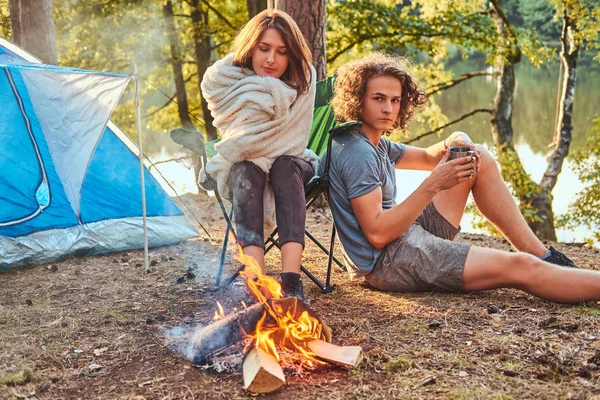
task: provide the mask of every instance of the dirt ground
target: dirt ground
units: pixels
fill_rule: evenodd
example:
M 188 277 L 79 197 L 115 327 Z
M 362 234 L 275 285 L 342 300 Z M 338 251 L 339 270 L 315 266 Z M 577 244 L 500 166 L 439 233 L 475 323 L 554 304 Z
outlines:
M 224 225 L 216 201 L 204 195 L 186 195 L 183 200 L 212 233 L 215 239 L 202 238 L 173 246 L 150 250 L 151 272 L 143 272 L 143 251 L 131 251 L 101 256 L 71 257 L 56 263 L 21 269 L 0 275 L 0 399 L 230 399 L 254 397 L 243 390 L 241 373 L 216 373 L 193 366 L 183 355 L 185 346 L 174 347 L 178 336 L 211 322 L 218 300 L 228 313 L 247 296 L 239 282 L 224 290 L 213 289 Z M 332 277 L 337 290 L 326 295 L 304 278 L 306 295 L 312 307 L 331 327 L 335 344 L 363 346 L 365 360 L 354 370 L 330 367 L 300 375 L 288 375 L 285 387 L 263 398 L 332 399 L 448 398 L 453 399 L 600 398 L 600 305 L 594 303 L 571 306 L 542 301 L 517 290 L 506 289 L 459 295 L 440 292 L 421 294 L 390 294 L 371 290 L 364 283 L 350 280 L 337 267 Z M 583 268 L 600 269 L 599 250 L 580 245 L 556 245 Z M 327 214 L 311 210 L 307 225 L 319 239 L 327 241 L 330 225 Z M 307 245 L 304 265 L 322 277 L 326 268 L 326 258 L 314 245 Z M 509 250 L 508 242 L 480 235 L 462 234 L 459 241 Z M 273 250 L 266 259 L 268 272 L 277 275 L 279 253 Z M 228 276 L 237 264 L 229 259 L 226 270 Z

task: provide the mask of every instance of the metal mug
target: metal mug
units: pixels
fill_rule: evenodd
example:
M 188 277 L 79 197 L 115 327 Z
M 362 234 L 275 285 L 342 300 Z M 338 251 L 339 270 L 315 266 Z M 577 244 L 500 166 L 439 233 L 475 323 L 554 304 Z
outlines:
M 469 156 L 473 156 L 475 152 L 471 149 L 467 147 L 452 147 L 450 148 L 449 149 L 449 160 L 453 160 L 454 159 Z

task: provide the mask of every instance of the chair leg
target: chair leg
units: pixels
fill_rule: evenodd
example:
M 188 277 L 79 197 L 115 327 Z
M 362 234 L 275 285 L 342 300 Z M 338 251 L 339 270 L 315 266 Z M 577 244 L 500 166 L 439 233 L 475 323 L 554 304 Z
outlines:
M 215 286 L 219 286 L 220 285 L 221 277 L 223 270 L 225 259 L 228 242 L 229 235 L 229 231 L 230 229 L 228 224 L 227 226 L 223 240 L 223 243 L 220 256 L 220 260 L 217 274 Z
M 236 241 L 237 240 L 237 236 L 233 227 L 232 221 L 233 213 L 233 204 L 231 207 L 229 214 L 227 214 L 223 203 L 219 195 L 215 192 L 216 195 L 227 222 L 227 226 L 223 240 L 223 244 L 220 257 L 220 261 L 215 286 L 217 287 L 220 285 L 225 259 L 229 236 L 230 231 Z M 228 279 L 225 286 L 229 286 L 239 275 L 241 268 Z
M 332 269 L 332 262 L 334 258 L 333 251 L 334 253 L 334 249 L 336 230 L 335 225 L 332 225 L 332 231 L 330 243 L 328 262 L 327 272 L 326 279 L 326 287 L 330 287 L 330 281 Z
M 273 247 L 277 245 L 277 241 L 276 236 L 278 233 L 278 229 L 276 226 L 271 233 L 265 241 L 265 249 L 264 254 L 266 255 Z
M 333 254 L 335 239 L 335 224 L 332 227 L 332 233 L 331 237 L 329 251 L 319 242 L 307 231 L 305 232 L 309 238 L 326 253 L 328 254 L 328 264 L 326 277 L 325 284 L 321 282 L 311 273 L 303 266 L 301 266 L 301 270 L 325 293 L 330 293 L 335 289 L 331 284 L 332 261 L 333 262 L 335 258 Z M 344 267 L 345 270 L 345 264 Z
M 312 240 L 314 244 L 318 246 L 323 252 L 329 256 L 331 256 L 332 252 L 331 252 L 322 244 L 307 230 L 305 230 L 305 233 L 308 238 Z M 347 268 L 345 264 L 340 261 L 337 257 L 333 256 L 332 257 L 333 260 L 342 270 L 347 271 Z M 336 230 L 332 230 L 332 235 L 335 231 Z M 335 229 L 335 227 L 332 228 Z

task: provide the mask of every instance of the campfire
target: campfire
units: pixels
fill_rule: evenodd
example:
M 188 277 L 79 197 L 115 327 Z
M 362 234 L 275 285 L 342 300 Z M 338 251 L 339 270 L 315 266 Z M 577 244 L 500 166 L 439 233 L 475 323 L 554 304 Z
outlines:
M 217 303 L 218 309 L 215 313 L 215 322 L 197 331 L 190 342 L 194 365 L 208 365 L 224 349 L 244 343 L 244 356 L 242 367 L 245 388 L 251 392 L 264 393 L 276 390 L 285 384 L 284 369 L 299 372 L 306 370 L 313 370 L 329 362 L 338 365 L 349 367 L 355 367 L 362 360 L 362 349 L 356 346 L 336 346 L 331 343 L 331 330 L 305 303 L 295 297 L 283 298 L 280 284 L 274 279 L 261 273 L 260 267 L 252 257 L 246 256 L 238 245 L 238 260 L 246 267 L 239 273 L 245 280 L 251 294 L 259 301 L 249 307 L 242 303 L 243 310 L 226 315 L 221 305 Z

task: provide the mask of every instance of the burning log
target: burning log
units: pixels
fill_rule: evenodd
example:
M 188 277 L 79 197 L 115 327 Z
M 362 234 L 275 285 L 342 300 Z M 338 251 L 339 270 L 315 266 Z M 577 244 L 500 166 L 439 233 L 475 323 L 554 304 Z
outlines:
M 255 347 L 250 350 L 245 359 L 243 365 L 244 388 L 249 391 L 256 393 L 267 393 L 275 391 L 285 384 L 285 377 L 281 366 L 275 358 L 263 350 Z
M 314 340 L 308 343 L 309 349 L 318 357 L 329 362 L 346 367 L 354 367 L 361 363 L 363 357 L 362 348 L 358 346 L 339 346 L 320 340 Z
M 197 365 L 203 365 L 207 362 L 207 358 L 215 352 L 238 342 L 244 338 L 244 333 L 254 332 L 259 321 L 265 312 L 266 308 L 266 304 L 261 302 L 253 305 L 239 312 L 232 314 L 209 325 L 197 331 L 194 336 L 191 343 L 191 353 L 193 363 Z
M 253 305 L 242 311 L 232 314 L 205 327 L 196 332 L 191 343 L 191 357 L 194 364 L 203 365 L 207 363 L 209 356 L 217 351 L 243 340 L 246 334 L 253 335 L 262 316 L 266 313 L 266 318 L 263 322 L 264 327 L 275 323 L 275 319 L 267 311 L 267 307 L 278 316 L 291 315 L 298 319 L 304 312 L 322 324 L 322 338 L 329 342 L 331 341 L 331 331 L 312 310 L 307 307 L 305 303 L 294 297 L 273 300 L 269 298 L 268 303 L 262 302 Z

